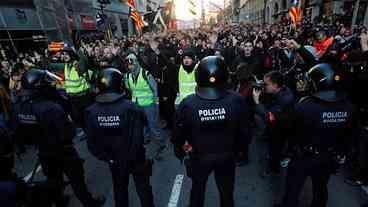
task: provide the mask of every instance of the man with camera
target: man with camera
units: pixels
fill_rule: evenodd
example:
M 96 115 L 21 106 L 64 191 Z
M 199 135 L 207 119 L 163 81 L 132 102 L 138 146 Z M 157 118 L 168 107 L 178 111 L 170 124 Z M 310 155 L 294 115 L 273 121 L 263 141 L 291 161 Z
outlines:
M 270 172 L 275 174 L 279 174 L 280 170 L 280 163 L 282 158 L 282 154 L 285 144 L 288 135 L 290 123 L 289 118 L 289 114 L 293 106 L 295 101 L 294 96 L 289 88 L 284 85 L 284 79 L 283 75 L 279 72 L 275 71 L 271 71 L 264 76 L 264 91 L 258 87 L 254 87 L 253 92 L 253 99 L 256 105 L 255 109 L 256 113 L 261 116 L 264 120 L 266 124 L 267 129 L 267 133 L 269 137 L 269 150 L 270 160 L 269 167 Z M 263 92 L 271 96 L 270 103 L 262 103 L 260 97 Z

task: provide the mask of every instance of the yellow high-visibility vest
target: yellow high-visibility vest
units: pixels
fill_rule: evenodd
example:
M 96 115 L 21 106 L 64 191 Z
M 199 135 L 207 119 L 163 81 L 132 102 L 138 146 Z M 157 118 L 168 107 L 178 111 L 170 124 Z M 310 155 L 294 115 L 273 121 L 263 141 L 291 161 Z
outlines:
M 130 73 L 128 80 L 128 86 L 131 90 L 132 94 L 132 101 L 142 107 L 151 105 L 155 103 L 155 97 L 153 92 L 148 82 L 143 76 L 144 71 L 141 68 L 141 71 L 140 71 L 136 82 L 135 83 L 132 76 Z
M 79 94 L 85 92 L 86 92 L 90 89 L 90 85 L 86 79 L 86 77 L 82 76 L 79 75 L 75 67 L 69 67 L 69 64 L 65 64 L 64 71 L 65 80 L 64 81 L 64 88 L 67 93 L 67 94 L 72 95 Z M 88 75 L 92 75 L 92 71 L 88 71 Z
M 177 98 L 175 103 L 178 104 L 186 97 L 191 94 L 195 93 L 196 84 L 195 77 L 195 70 L 194 70 L 190 73 L 188 73 L 184 70 L 183 65 L 181 65 L 179 71 L 179 95 Z

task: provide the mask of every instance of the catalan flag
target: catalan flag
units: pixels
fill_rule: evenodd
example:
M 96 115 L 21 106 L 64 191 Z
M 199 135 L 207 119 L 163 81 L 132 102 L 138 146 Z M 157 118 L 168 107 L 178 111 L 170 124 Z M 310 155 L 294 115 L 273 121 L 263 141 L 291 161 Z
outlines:
M 302 18 L 302 12 L 300 4 L 300 1 L 298 0 L 294 0 L 293 5 L 289 10 L 289 14 L 292 21 L 295 27 L 296 27 L 301 24 Z
M 141 30 L 144 26 L 144 22 L 142 18 L 142 17 L 137 10 L 133 10 L 135 11 L 131 11 L 131 18 L 134 20 L 136 28 L 139 30 Z
M 130 16 L 134 21 L 135 25 L 137 29 L 137 30 L 141 30 L 144 26 L 144 22 L 142 17 L 139 13 L 136 8 L 135 1 L 136 0 L 127 0 L 127 4 L 130 8 Z
M 133 9 L 137 8 L 136 7 L 135 4 L 135 0 L 127 0 L 127 2 L 126 2 L 129 7 Z
M 48 46 L 48 50 L 51 52 L 56 52 L 60 51 L 64 49 L 64 42 L 51 42 Z

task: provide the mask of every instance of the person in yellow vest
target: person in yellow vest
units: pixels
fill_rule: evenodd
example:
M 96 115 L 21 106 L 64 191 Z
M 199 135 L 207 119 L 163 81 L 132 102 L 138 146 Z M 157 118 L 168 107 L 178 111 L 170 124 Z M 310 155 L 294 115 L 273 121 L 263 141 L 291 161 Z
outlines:
M 157 84 L 151 74 L 149 74 L 147 70 L 141 67 L 135 54 L 130 54 L 126 57 L 126 61 L 128 66 L 128 72 L 125 78 L 126 83 L 126 87 L 130 90 L 132 99 L 133 102 L 143 109 L 147 118 L 147 125 L 144 130 L 145 142 L 146 144 L 152 141 L 156 142 L 159 147 L 155 155 L 154 155 L 156 159 L 166 147 L 166 141 L 167 141 L 161 132 L 161 129 L 159 125 L 159 117 L 157 101 Z
M 93 98 L 91 92 L 91 84 L 93 76 L 93 72 L 89 70 L 83 70 L 83 66 L 84 60 L 81 60 L 74 50 L 72 48 L 66 47 L 61 52 L 61 60 L 64 64 L 64 81 L 63 88 L 68 96 L 71 103 L 73 107 L 72 117 L 79 127 L 84 128 L 84 123 L 83 112 L 89 105 L 93 103 Z
M 177 105 L 186 97 L 191 94 L 195 93 L 196 84 L 195 79 L 195 73 L 196 57 L 194 52 L 192 48 L 189 48 L 182 50 L 182 63 L 180 66 L 178 74 L 179 92 L 175 102 L 176 106 Z

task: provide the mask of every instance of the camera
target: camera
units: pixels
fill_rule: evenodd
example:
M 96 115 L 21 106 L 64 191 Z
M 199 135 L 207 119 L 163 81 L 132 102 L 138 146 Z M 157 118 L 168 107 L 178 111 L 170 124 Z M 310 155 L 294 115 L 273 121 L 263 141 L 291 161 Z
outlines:
M 253 76 L 253 80 L 251 80 L 252 84 L 252 88 L 256 89 L 254 90 L 259 90 L 263 91 L 265 87 L 265 84 L 263 80 L 256 79 L 258 78 L 255 76 Z

